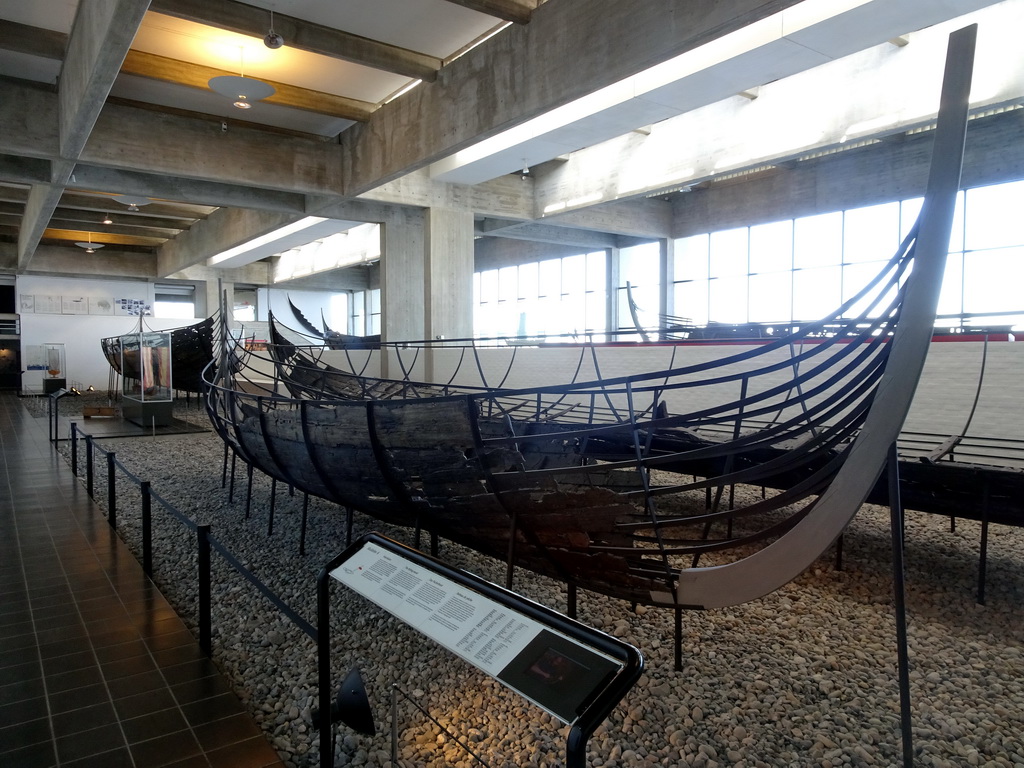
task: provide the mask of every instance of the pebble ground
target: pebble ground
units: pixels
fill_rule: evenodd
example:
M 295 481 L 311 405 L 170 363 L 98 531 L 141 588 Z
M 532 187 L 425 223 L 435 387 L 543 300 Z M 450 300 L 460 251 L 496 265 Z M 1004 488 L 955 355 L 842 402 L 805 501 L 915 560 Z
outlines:
M 843 570 L 829 551 L 798 579 L 766 598 L 736 608 L 683 613 L 683 670 L 674 671 L 673 614 L 581 592 L 578 619 L 637 646 L 645 656 L 646 674 L 590 739 L 586 762 L 594 768 L 669 766 L 752 768 L 903 765 L 888 509 L 865 506 L 844 537 Z M 980 524 L 958 520 L 909 511 L 906 529 L 908 637 L 914 766 L 1024 768 L 1024 618 L 1024 530 L 1003 526 L 990 527 L 985 606 L 977 603 Z M 338 725 L 335 766 L 390 766 L 393 728 L 402 768 L 480 766 L 469 750 L 492 766 L 565 766 L 566 727 L 340 585 L 332 589 L 332 653 L 338 682 L 352 665 L 361 668 L 375 713 L 377 736 L 362 736 Z M 212 525 L 212 535 L 306 620 L 315 623 L 315 582 L 322 565 L 345 548 L 345 515 L 337 506 L 311 498 L 305 556 L 298 554 L 302 497 L 278 486 L 273 535 L 268 535 L 270 480 L 256 472 L 249 518 L 245 517 L 245 476 L 239 463 L 233 501 L 221 483 L 223 443 L 211 432 L 191 435 L 96 440 L 160 496 L 193 520 Z M 213 656 L 287 765 L 296 768 L 320 765 L 319 735 L 310 722 L 317 681 L 315 643 L 214 555 Z M 187 529 L 154 504 L 155 580 L 195 632 L 195 542 Z M 125 478 L 117 480 L 119 534 L 139 553 L 139 488 Z M 440 555 L 452 564 L 502 584 L 503 566 L 463 548 L 443 542 Z M 557 610 L 566 610 L 566 591 L 557 583 L 519 571 L 514 589 Z M 409 544 L 412 535 L 356 514 L 354 536 L 373 529 Z M 97 472 L 95 498 L 106 500 L 105 472 Z M 205 415 L 194 407 L 183 416 L 202 425 Z M 391 695 L 398 696 L 397 717 L 392 722 Z M 61 413 L 72 413 L 75 406 L 65 398 Z M 444 734 L 419 708 L 448 728 Z

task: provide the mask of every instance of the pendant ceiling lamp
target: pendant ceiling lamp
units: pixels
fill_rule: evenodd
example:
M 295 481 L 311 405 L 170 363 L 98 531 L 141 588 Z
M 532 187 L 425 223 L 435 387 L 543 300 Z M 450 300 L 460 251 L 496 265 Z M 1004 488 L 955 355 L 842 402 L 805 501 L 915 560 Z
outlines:
M 244 77 L 244 68 L 241 63 L 243 52 L 240 48 L 240 72 L 238 76 L 230 75 L 218 76 L 210 79 L 207 84 L 213 91 L 231 100 L 236 108 L 243 109 L 249 109 L 253 106 L 253 102 L 267 98 L 275 93 L 275 88 L 267 83 L 253 78 Z
M 87 242 L 76 242 L 75 245 L 84 249 L 85 249 L 86 253 L 95 253 L 95 250 L 104 247 L 104 245 L 100 243 L 93 244 L 91 241 L 91 233 L 87 233 Z
M 144 206 L 152 202 L 149 198 L 138 195 L 123 194 L 113 196 L 113 199 L 127 206 L 128 211 L 137 212 L 140 206 Z

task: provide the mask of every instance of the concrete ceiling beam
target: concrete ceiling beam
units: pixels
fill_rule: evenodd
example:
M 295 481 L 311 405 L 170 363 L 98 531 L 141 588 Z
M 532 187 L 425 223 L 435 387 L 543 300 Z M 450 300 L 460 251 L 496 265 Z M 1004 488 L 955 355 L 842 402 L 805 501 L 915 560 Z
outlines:
M 350 195 L 357 195 L 467 147 L 487 137 L 520 124 L 691 49 L 795 4 L 798 0 L 735 0 L 725 3 L 714 0 L 638 0 L 626 4 L 616 0 L 569 0 L 541 4 L 532 14 L 530 25 L 512 26 L 446 66 L 433 86 L 416 88 L 377 110 L 367 123 L 353 125 L 340 135 L 348 158 L 346 188 Z M 623 40 L 643 41 L 643 45 L 622 45 Z
M 161 278 L 196 265 L 205 265 L 207 259 L 292 223 L 303 217 L 292 214 L 239 208 L 220 208 L 205 219 L 196 223 L 190 230 L 163 244 L 157 252 L 156 274 Z
M 601 232 L 564 228 L 542 224 L 527 223 L 518 226 L 504 227 L 493 231 L 479 226 L 475 227 L 475 234 L 483 237 L 496 236 L 509 239 L 548 243 L 558 245 L 570 245 L 588 249 L 600 249 L 618 247 L 618 237 Z
M 29 268 L 21 271 L 26 274 L 65 277 L 69 275 L 86 278 L 128 280 L 152 280 L 156 278 L 152 253 L 146 252 L 135 252 L 112 247 L 103 248 L 102 254 L 89 255 L 79 248 L 51 245 L 43 243 L 38 248 Z M 0 244 L 0 267 L 7 261 L 4 243 Z
M 247 185 L 204 181 L 170 175 L 149 174 L 80 164 L 76 167 L 74 187 L 84 190 L 99 190 L 121 194 L 142 195 L 156 199 L 175 200 L 187 200 L 209 207 L 234 206 L 299 214 L 306 212 L 305 195 L 275 190 L 255 188 Z M 151 206 L 145 206 L 145 212 L 149 215 Z
M 468 210 L 488 216 L 526 220 L 533 219 L 533 187 L 517 177 L 501 177 L 482 184 L 470 186 L 439 182 L 431 179 L 426 169 L 413 172 L 375 188 L 359 196 L 363 200 L 370 200 L 382 203 L 427 208 L 437 207 L 455 210 Z
M 18 270 L 24 270 L 32 258 L 46 229 L 49 220 L 60 199 L 64 186 L 74 169 L 74 162 L 82 152 L 116 76 L 149 4 L 149 0 L 94 0 L 79 7 L 68 42 L 58 86 L 58 102 L 57 119 L 59 143 L 59 158 L 52 163 L 50 184 L 37 184 L 33 186 L 26 205 L 18 241 Z
M 643 198 L 635 200 L 626 200 L 542 217 L 538 220 L 556 226 L 568 228 L 595 229 L 628 238 L 638 238 L 645 241 L 669 236 L 672 228 L 673 212 L 671 204 L 659 198 Z
M 447 0 L 448 2 L 514 23 L 525 24 L 530 21 L 531 15 L 538 5 L 537 0 Z

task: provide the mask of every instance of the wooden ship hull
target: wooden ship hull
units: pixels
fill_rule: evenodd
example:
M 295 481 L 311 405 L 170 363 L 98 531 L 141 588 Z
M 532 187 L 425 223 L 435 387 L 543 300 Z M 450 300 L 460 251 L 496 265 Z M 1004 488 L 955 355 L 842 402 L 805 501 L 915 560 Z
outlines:
M 269 383 L 250 378 L 245 351 L 224 347 L 219 375 L 205 376 L 207 407 L 214 426 L 235 454 L 278 481 L 395 524 L 426 530 L 505 561 L 510 584 L 515 568 L 525 568 L 564 583 L 642 604 L 676 607 L 716 607 L 757 599 L 799 575 L 834 542 L 874 488 L 894 449 L 930 343 L 958 183 L 968 98 L 962 78 L 946 77 L 953 107 L 940 114 L 931 177 L 921 219 L 877 277 L 830 316 L 793 334 L 709 363 L 525 389 L 456 380 L 417 382 L 407 375 L 386 381 L 318 364 L 317 352 L 290 342 L 270 344 L 275 374 Z M 781 488 L 779 492 L 735 506 L 725 502 L 729 488 L 740 484 Z M 704 389 L 723 394 L 713 402 L 697 396 Z M 469 349 L 462 356 L 478 360 L 479 350 Z
M 216 317 L 211 317 L 191 325 L 171 330 L 171 359 L 174 389 L 186 392 L 202 392 L 202 372 L 214 358 L 214 333 L 217 323 Z M 116 336 L 101 339 L 101 346 L 103 353 L 114 372 L 118 375 L 126 375 L 122 368 L 122 336 Z M 137 372 L 140 368 L 136 363 L 134 377 L 139 378 Z

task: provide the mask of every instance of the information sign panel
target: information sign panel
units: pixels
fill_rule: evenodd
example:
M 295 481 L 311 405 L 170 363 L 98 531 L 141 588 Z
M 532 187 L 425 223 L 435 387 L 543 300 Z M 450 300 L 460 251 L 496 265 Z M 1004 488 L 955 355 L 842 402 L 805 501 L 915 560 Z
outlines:
M 503 602 L 499 602 L 424 565 L 374 543 L 365 543 L 358 551 L 330 572 L 331 576 L 487 674 L 495 678 L 566 724 L 572 725 L 601 690 L 623 669 L 625 663 L 562 633 Z

